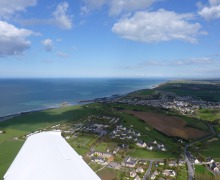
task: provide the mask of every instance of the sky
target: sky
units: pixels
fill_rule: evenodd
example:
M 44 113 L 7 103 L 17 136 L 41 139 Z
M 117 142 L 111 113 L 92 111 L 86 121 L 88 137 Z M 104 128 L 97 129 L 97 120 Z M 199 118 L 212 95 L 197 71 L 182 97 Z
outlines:
M 53 77 L 57 78 L 72 77 L 117 77 L 122 78 L 126 77 L 139 78 L 220 78 L 220 0 L 139 0 L 52 0 L 48 1 L 42 0 L 0 0 L 0 78 L 18 78 Z

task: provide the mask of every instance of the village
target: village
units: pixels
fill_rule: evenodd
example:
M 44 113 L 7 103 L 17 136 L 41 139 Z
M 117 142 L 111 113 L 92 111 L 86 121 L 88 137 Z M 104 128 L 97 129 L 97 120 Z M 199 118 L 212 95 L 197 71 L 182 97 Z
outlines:
M 87 135 L 90 136 L 95 135 L 96 139 L 90 146 L 88 150 L 83 156 L 88 164 L 94 166 L 93 164 L 97 164 L 100 165 L 100 169 L 96 169 L 97 172 L 104 168 L 114 169 L 123 172 L 124 179 L 132 179 L 136 180 L 145 179 L 176 179 L 182 170 L 187 172 L 187 163 L 183 154 L 181 158 L 141 158 L 133 157 L 127 154 L 131 147 L 144 150 L 146 152 L 169 152 L 171 148 L 167 148 L 166 145 L 156 140 L 147 142 L 142 139 L 142 134 L 131 127 L 126 127 L 120 124 L 120 118 L 116 116 L 110 116 L 104 115 L 100 116 L 96 115 L 89 115 L 82 123 L 78 123 L 70 126 L 69 124 L 56 124 L 47 129 L 40 130 L 30 134 L 26 135 L 26 138 L 33 134 L 43 131 L 53 130 L 54 131 L 62 131 L 62 135 L 68 142 L 75 141 L 79 137 Z M 206 162 L 201 162 L 188 151 L 187 150 L 186 154 L 191 166 L 198 165 L 204 165 L 211 173 L 219 175 L 220 163 L 214 161 L 212 158 L 208 157 Z M 72 148 L 81 146 L 80 142 L 78 145 Z M 106 144 L 101 148 L 102 144 Z M 103 143 L 103 139 L 105 139 Z
M 159 90 L 155 90 L 154 94 L 153 95 L 146 98 L 141 97 L 141 98 L 127 96 L 115 96 L 96 99 L 95 101 L 101 103 L 119 103 L 133 105 L 138 105 L 154 107 L 158 108 L 162 108 L 176 111 L 182 114 L 182 115 L 186 115 L 195 116 L 195 112 L 199 109 L 203 108 L 208 109 L 220 108 L 220 102 L 205 101 L 197 98 L 194 98 L 190 96 L 179 96 L 172 92 L 167 92 Z

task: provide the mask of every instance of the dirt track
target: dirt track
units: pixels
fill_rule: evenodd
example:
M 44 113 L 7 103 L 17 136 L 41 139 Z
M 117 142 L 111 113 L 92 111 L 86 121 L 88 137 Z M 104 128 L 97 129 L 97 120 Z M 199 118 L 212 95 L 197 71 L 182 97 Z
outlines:
M 123 111 L 129 114 L 131 114 L 138 118 L 143 120 L 148 124 L 154 128 L 160 131 L 169 136 L 175 136 L 180 137 L 186 139 L 196 139 L 204 136 L 208 134 L 207 133 L 203 131 L 193 128 L 189 127 L 185 127 L 187 124 L 188 123 L 184 120 L 178 117 L 170 116 L 166 116 L 166 115 L 149 112 L 142 112 L 130 111 L 126 110 L 128 111 Z

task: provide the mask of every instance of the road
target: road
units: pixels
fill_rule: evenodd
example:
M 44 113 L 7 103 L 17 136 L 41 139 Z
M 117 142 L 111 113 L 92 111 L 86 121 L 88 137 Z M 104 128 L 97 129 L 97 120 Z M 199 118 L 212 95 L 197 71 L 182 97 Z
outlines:
M 151 160 L 147 171 L 146 172 L 142 180 L 147 180 L 150 174 L 152 167 L 154 161 Z
M 211 133 L 210 135 L 200 139 L 191 143 L 186 145 L 184 149 L 185 162 L 187 163 L 188 171 L 188 176 L 189 178 L 187 179 L 192 180 L 194 179 L 195 172 L 194 171 L 194 167 L 193 163 L 190 162 L 188 158 L 186 152 L 187 154 L 187 149 L 191 146 L 198 142 L 200 142 L 211 138 L 216 135 L 216 133 L 212 126 L 210 124 L 209 127 L 211 131 L 212 135 Z

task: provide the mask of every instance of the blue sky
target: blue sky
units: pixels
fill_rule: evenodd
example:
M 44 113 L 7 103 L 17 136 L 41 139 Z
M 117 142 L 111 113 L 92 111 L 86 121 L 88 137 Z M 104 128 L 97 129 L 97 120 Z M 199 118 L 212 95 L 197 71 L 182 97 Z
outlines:
M 178 78 L 220 78 L 220 0 L 206 0 L 198 1 L 186 0 L 182 1 L 170 0 L 70 0 L 66 1 L 56 0 L 47 1 L 41 0 L 10 0 L 6 1 L 0 1 L 0 77 L 25 77 L 29 78 L 34 77 L 144 77 L 149 78 L 153 77 Z

